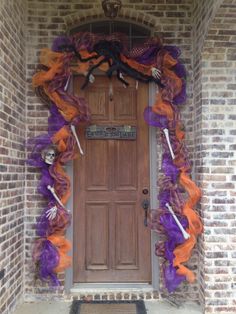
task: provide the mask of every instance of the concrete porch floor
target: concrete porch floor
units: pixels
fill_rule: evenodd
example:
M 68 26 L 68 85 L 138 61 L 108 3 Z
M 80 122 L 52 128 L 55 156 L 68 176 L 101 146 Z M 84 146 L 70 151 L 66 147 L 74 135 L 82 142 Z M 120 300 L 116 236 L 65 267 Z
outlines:
M 23 304 L 13 313 L 16 314 L 69 314 L 71 302 L 53 301 L 47 301 L 49 302 L 45 302 L 25 303 Z M 194 303 L 189 302 L 185 304 L 179 308 L 174 307 L 165 301 L 147 301 L 145 303 L 148 314 L 173 314 L 173 312 L 176 314 L 202 314 L 200 307 Z M 96 314 L 95 312 L 90 314 Z

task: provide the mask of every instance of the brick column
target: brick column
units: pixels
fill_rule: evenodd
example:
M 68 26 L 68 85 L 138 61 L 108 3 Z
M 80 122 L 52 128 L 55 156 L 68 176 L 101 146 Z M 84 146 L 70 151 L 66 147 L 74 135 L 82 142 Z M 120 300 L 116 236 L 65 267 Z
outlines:
M 236 55 L 236 1 L 226 1 L 213 2 L 211 9 L 204 1 L 200 4 L 197 0 L 199 7 L 195 6 L 195 64 L 195 120 L 196 130 L 195 137 L 196 141 L 195 150 L 195 167 L 196 177 L 203 190 L 200 210 L 204 224 L 204 234 L 199 243 L 201 254 L 200 266 L 201 298 L 205 306 L 205 313 L 235 313 L 235 276 L 236 256 L 235 191 L 236 155 L 235 151 L 236 107 L 235 81 Z M 203 46 L 198 49 L 199 41 L 198 37 L 204 40 Z M 202 38 L 201 33 L 206 35 Z
M 26 46 L 25 35 L 25 23 L 26 1 L 22 0 L 17 1 L 11 0 L 1 0 L 0 3 L 0 271 L 4 271 L 0 280 L 0 313 L 5 314 L 12 310 L 19 301 L 23 293 L 23 276 L 24 254 L 24 230 L 23 219 L 24 215 L 25 157 L 24 140 L 25 142 L 25 119 L 26 115 L 25 96 L 25 50 Z

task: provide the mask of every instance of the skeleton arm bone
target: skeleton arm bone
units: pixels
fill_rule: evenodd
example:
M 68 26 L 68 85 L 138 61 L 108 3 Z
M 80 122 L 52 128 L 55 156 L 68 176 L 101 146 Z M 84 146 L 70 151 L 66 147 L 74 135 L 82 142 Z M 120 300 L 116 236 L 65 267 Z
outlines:
M 55 192 L 55 190 L 52 186 L 48 185 L 47 188 L 52 194 L 56 201 L 64 208 L 65 208 L 65 207 Z
M 168 209 L 173 217 L 175 221 L 183 235 L 183 236 L 186 241 L 189 237 L 190 239 L 190 236 L 184 229 L 177 217 L 174 212 L 172 208 L 169 204 L 170 203 L 166 203 L 165 205 Z

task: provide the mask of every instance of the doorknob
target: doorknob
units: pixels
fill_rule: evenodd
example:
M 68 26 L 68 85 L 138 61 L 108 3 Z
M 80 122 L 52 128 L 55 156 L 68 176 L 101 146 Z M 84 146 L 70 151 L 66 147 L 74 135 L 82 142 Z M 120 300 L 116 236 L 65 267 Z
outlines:
M 142 202 L 142 206 L 145 212 L 144 217 L 144 224 L 147 228 L 148 222 L 147 224 L 148 211 L 149 205 L 149 201 L 148 199 L 144 199 Z

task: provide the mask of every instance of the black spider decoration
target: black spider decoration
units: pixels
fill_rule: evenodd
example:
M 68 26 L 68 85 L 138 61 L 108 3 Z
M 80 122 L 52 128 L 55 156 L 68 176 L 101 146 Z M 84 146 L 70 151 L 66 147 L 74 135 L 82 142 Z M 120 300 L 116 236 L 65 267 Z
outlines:
M 96 55 L 83 59 L 78 51 L 76 51 L 75 47 L 71 46 L 67 46 L 66 49 L 68 51 L 73 51 L 80 61 L 81 62 L 87 62 L 94 59 L 98 59 L 100 57 L 104 58 L 96 64 L 91 67 L 88 72 L 84 83 L 81 87 L 81 90 L 85 88 L 89 82 L 90 75 L 92 74 L 94 70 L 104 63 L 108 63 L 109 67 L 106 74 L 110 79 L 114 71 L 116 71 L 116 76 L 126 87 L 130 84 L 125 81 L 122 74 L 125 74 L 139 81 L 146 83 L 153 81 L 157 84 L 163 89 L 164 86 L 159 79 L 151 75 L 149 76 L 142 73 L 131 67 L 126 63 L 121 60 L 121 53 L 123 49 L 122 44 L 118 41 L 112 41 L 102 40 L 94 45 L 92 52 L 96 52 Z

